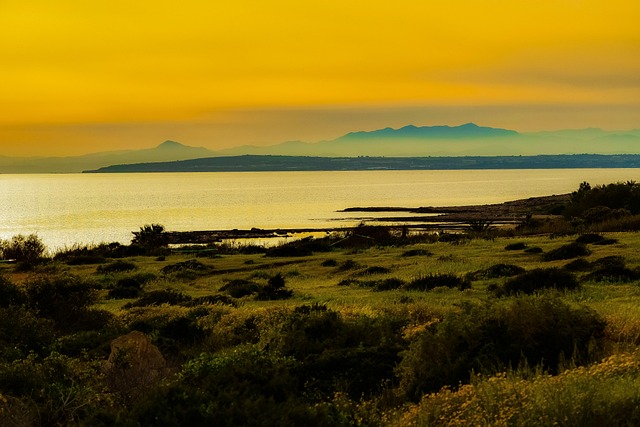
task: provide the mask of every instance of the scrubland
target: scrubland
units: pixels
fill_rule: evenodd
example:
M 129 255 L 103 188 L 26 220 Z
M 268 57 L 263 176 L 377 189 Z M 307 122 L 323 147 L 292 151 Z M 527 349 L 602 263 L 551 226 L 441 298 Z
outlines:
M 581 224 L 570 233 L 540 234 L 494 232 L 393 237 L 385 228 L 364 226 L 352 235 L 303 240 L 270 249 L 248 246 L 168 249 L 162 242 L 162 229 L 150 229 L 147 241 L 142 229 L 130 247 L 116 244 L 69 248 L 47 258 L 35 257 L 16 263 L 0 264 L 0 425 L 388 425 L 392 426 L 469 425 L 528 425 L 623 426 L 640 424 L 640 234 L 632 231 L 595 233 Z M 118 347 L 111 343 L 135 330 L 148 341 L 146 347 Z

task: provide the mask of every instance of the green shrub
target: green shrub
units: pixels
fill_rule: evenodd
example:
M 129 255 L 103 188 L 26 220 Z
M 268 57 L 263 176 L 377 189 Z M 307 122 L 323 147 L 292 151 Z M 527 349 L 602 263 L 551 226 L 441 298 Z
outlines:
M 119 280 L 113 289 L 109 290 L 107 298 L 110 299 L 124 299 L 137 298 L 141 294 L 142 290 L 142 286 L 140 282 L 132 278 L 125 278 Z
M 340 272 L 348 271 L 360 268 L 360 264 L 355 261 L 351 259 L 348 259 L 338 266 L 337 271 Z
M 29 403 L 28 408 L 32 413 L 33 425 L 44 426 L 60 426 L 77 424 L 79 420 L 88 419 L 90 415 L 103 408 L 109 408 L 112 404 L 101 383 L 102 376 L 100 372 L 99 364 L 93 364 L 58 354 L 54 353 L 42 359 L 33 355 L 9 364 L 0 365 L 0 382 L 4 393 L 20 398 Z
M 534 254 L 538 254 L 543 252 L 542 248 L 538 247 L 530 247 L 524 250 L 525 253 Z
M 399 331 L 405 322 L 390 315 L 380 316 L 376 318 L 361 316 L 346 319 L 338 313 L 322 305 L 307 305 L 295 309 L 282 323 L 276 324 L 271 332 L 264 341 L 270 350 L 287 357 L 292 357 L 299 362 L 298 375 L 307 392 L 311 394 L 317 393 L 327 398 L 339 390 L 353 397 L 369 396 L 381 390 L 383 382 L 392 379 L 394 366 L 399 362 L 398 353 L 405 347 Z
M 25 293 L 23 289 L 13 283 L 3 276 L 0 275 L 0 307 L 5 307 L 21 305 L 25 303 L 27 298 Z
M 618 242 L 618 240 L 614 238 L 606 238 L 594 243 L 594 245 L 598 245 L 601 246 L 617 244 Z
M 29 306 L 37 310 L 39 316 L 53 320 L 58 328 L 64 331 L 75 331 L 99 328 L 106 325 L 96 325 L 94 321 L 96 320 L 95 313 L 90 308 L 97 300 L 97 293 L 92 285 L 75 276 L 69 275 L 37 275 L 29 278 L 25 286 Z M 103 318 L 108 321 L 107 317 Z
M 321 264 L 321 266 L 326 267 L 334 267 L 338 265 L 337 261 L 334 259 L 326 259 L 328 260 L 324 260 Z
M 521 267 L 511 264 L 507 264 L 499 263 L 501 264 L 496 264 L 486 269 L 470 273 L 467 277 L 471 280 L 492 279 L 494 278 L 509 277 L 524 273 L 525 269 Z
M 620 182 L 606 185 L 602 185 L 591 187 L 588 183 L 584 182 L 580 185 L 579 189 L 571 194 L 571 200 L 565 211 L 565 215 L 574 217 L 583 216 L 591 210 L 590 214 L 586 215 L 590 220 L 599 221 L 607 219 L 605 215 L 617 211 L 621 216 L 624 212 L 636 215 L 640 212 L 640 185 L 631 180 L 625 183 Z M 607 211 L 601 208 L 607 208 Z
M 601 344 L 605 323 L 596 313 L 586 307 L 574 308 L 555 298 L 523 297 L 496 304 L 466 305 L 461 312 L 449 314 L 445 319 L 417 336 L 405 353 L 396 371 L 400 381 L 400 392 L 411 400 L 418 401 L 425 393 L 439 390 L 443 386 L 455 386 L 469 381 L 471 372 L 490 374 L 523 364 L 530 367 L 539 366 L 553 373 L 562 368 L 563 360 L 569 360 L 575 364 L 587 363 L 597 356 L 596 350 Z
M 186 363 L 177 377 L 155 393 L 139 406 L 133 416 L 140 425 L 208 425 L 225 426 L 258 425 L 321 425 L 307 405 L 303 401 L 299 380 L 296 376 L 297 363 L 292 359 L 262 352 L 253 348 L 243 348 L 223 354 L 210 354 L 204 353 Z
M 348 279 L 344 279 L 339 282 L 338 282 L 337 286 L 348 286 L 360 284 L 358 283 L 361 282 L 357 280 L 352 278 L 346 278 Z
M 396 244 L 400 241 L 397 237 L 393 236 L 389 227 L 381 226 L 372 226 L 364 224 L 361 224 L 351 231 L 350 231 L 344 239 L 334 243 L 334 246 L 342 248 L 366 248 L 376 246 L 387 246 Z
M 165 266 L 161 269 L 162 274 L 166 275 L 174 273 L 179 273 L 187 271 L 201 274 L 209 272 L 211 268 L 197 260 L 189 260 Z
M 536 269 L 526 272 L 508 280 L 502 288 L 502 292 L 507 295 L 524 294 L 531 294 L 537 291 L 545 289 L 568 290 L 574 290 L 579 288 L 579 284 L 573 274 L 564 270 L 556 268 L 548 268 L 544 269 Z
M 619 256 L 608 256 L 610 257 L 601 258 L 593 262 L 594 271 L 584 276 L 583 280 L 587 281 L 602 282 L 618 282 L 623 283 L 635 281 L 640 279 L 640 269 L 631 269 L 626 266 L 624 258 Z
M 98 266 L 96 272 L 99 274 L 109 274 L 130 271 L 137 269 L 137 265 L 129 261 L 118 260 L 108 264 Z
M 579 258 L 570 262 L 563 267 L 565 269 L 571 271 L 586 271 L 591 270 L 592 266 L 590 262 L 583 258 Z
M 26 356 L 30 352 L 36 352 L 39 354 L 46 354 L 55 337 L 54 325 L 53 320 L 37 317 L 36 312 L 23 306 L 12 306 L 8 307 L 0 307 L 0 360 L 9 360 L 18 359 Z
M 128 246 L 115 242 L 111 243 L 101 243 L 97 245 L 74 245 L 69 248 L 65 248 L 57 252 L 54 257 L 55 261 L 63 262 L 69 265 L 100 264 L 105 262 L 109 258 L 122 258 L 128 256 L 135 256 L 144 254 L 144 250 L 136 246 Z
M 92 359 L 106 360 L 110 353 L 110 341 L 125 333 L 121 328 L 109 328 L 111 329 L 101 331 L 93 330 L 81 331 L 59 337 L 51 346 L 53 350 L 66 356 L 81 358 L 88 356 Z
M 591 252 L 583 243 L 572 242 L 550 251 L 543 255 L 543 260 L 547 261 L 560 260 L 564 260 L 589 255 Z
M 234 279 L 220 288 L 219 291 L 228 293 L 234 298 L 241 298 L 245 296 L 256 294 L 260 289 L 260 285 L 254 282 L 242 279 Z
M 427 291 L 439 287 L 455 288 L 459 290 L 469 289 L 471 286 L 470 282 L 466 279 L 453 274 L 429 274 L 429 275 L 417 277 L 407 284 L 405 285 L 404 289 L 409 290 Z
M 590 244 L 599 242 L 605 239 L 602 235 L 593 233 L 587 233 L 589 234 L 584 234 L 579 236 L 575 241 L 578 243 L 586 244 Z
M 257 245 L 242 245 L 237 248 L 237 249 L 239 253 L 248 255 L 251 254 L 262 254 L 266 253 L 267 249 L 263 246 Z
M 516 242 L 518 243 L 513 243 L 506 245 L 504 249 L 509 251 L 518 250 L 523 250 L 527 248 L 527 244 L 523 242 Z
M 285 280 L 281 273 L 278 273 L 269 279 L 267 284 L 259 289 L 256 296 L 256 299 L 261 300 L 275 300 L 288 299 L 293 295 L 293 291 L 285 288 Z
M 311 236 L 306 238 L 302 239 L 267 249 L 265 255 L 269 257 L 296 257 L 309 256 L 317 252 L 328 252 L 332 250 L 330 240 L 326 238 L 322 239 L 315 239 Z
M 403 252 L 401 256 L 404 257 L 425 256 L 430 256 L 434 255 L 429 251 L 424 249 L 412 249 L 414 250 L 410 250 Z
M 372 291 L 383 291 L 399 289 L 407 285 L 404 280 L 397 278 L 388 278 L 386 279 L 376 281 L 372 287 Z

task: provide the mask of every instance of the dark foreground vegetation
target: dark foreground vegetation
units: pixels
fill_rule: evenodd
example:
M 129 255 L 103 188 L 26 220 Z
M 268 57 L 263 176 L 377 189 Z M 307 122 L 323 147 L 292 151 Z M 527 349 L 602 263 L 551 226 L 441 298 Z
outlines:
M 625 183 L 593 188 L 584 183 L 556 219 L 540 222 L 535 236 L 532 220 L 514 230 L 470 229 L 464 234 L 416 235 L 396 234 L 388 228 L 363 225 L 350 234 L 295 241 L 275 248 L 224 245 L 194 247 L 178 253 L 167 247 L 164 228 L 158 224 L 141 227 L 130 245 L 112 244 L 69 248 L 49 256 L 37 236 L 18 236 L 0 244 L 2 259 L 16 261 L 0 265 L 0 426 L 89 425 L 93 426 L 272 425 L 540 425 L 613 426 L 640 425 L 640 235 L 630 231 L 640 208 L 636 183 Z

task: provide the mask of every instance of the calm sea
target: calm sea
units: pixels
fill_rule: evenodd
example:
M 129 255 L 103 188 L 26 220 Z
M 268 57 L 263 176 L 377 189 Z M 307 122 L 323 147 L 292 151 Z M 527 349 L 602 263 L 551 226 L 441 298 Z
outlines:
M 640 169 L 557 169 L 551 170 L 409 171 L 287 172 L 121 174 L 0 175 L 0 238 L 8 238 L 19 233 L 37 233 L 50 248 L 54 249 L 78 243 L 130 242 L 134 230 L 147 223 L 162 223 L 169 231 L 264 228 L 312 228 L 354 225 L 360 221 L 362 213 L 345 214 L 336 211 L 349 207 L 362 206 L 399 206 L 403 207 L 442 206 L 493 203 L 535 196 L 566 193 L 577 189 L 581 182 L 587 181 L 593 185 L 640 179 Z

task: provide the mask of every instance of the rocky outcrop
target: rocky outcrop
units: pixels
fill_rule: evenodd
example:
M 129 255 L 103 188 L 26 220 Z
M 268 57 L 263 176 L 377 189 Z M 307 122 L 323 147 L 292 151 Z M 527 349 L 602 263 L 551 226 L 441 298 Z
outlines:
M 135 399 L 150 387 L 156 384 L 166 373 L 166 361 L 157 347 L 151 343 L 150 338 L 142 332 L 133 331 L 128 334 L 118 337 L 111 342 L 111 351 L 108 360 L 102 365 L 110 388 L 119 393 L 126 399 Z

